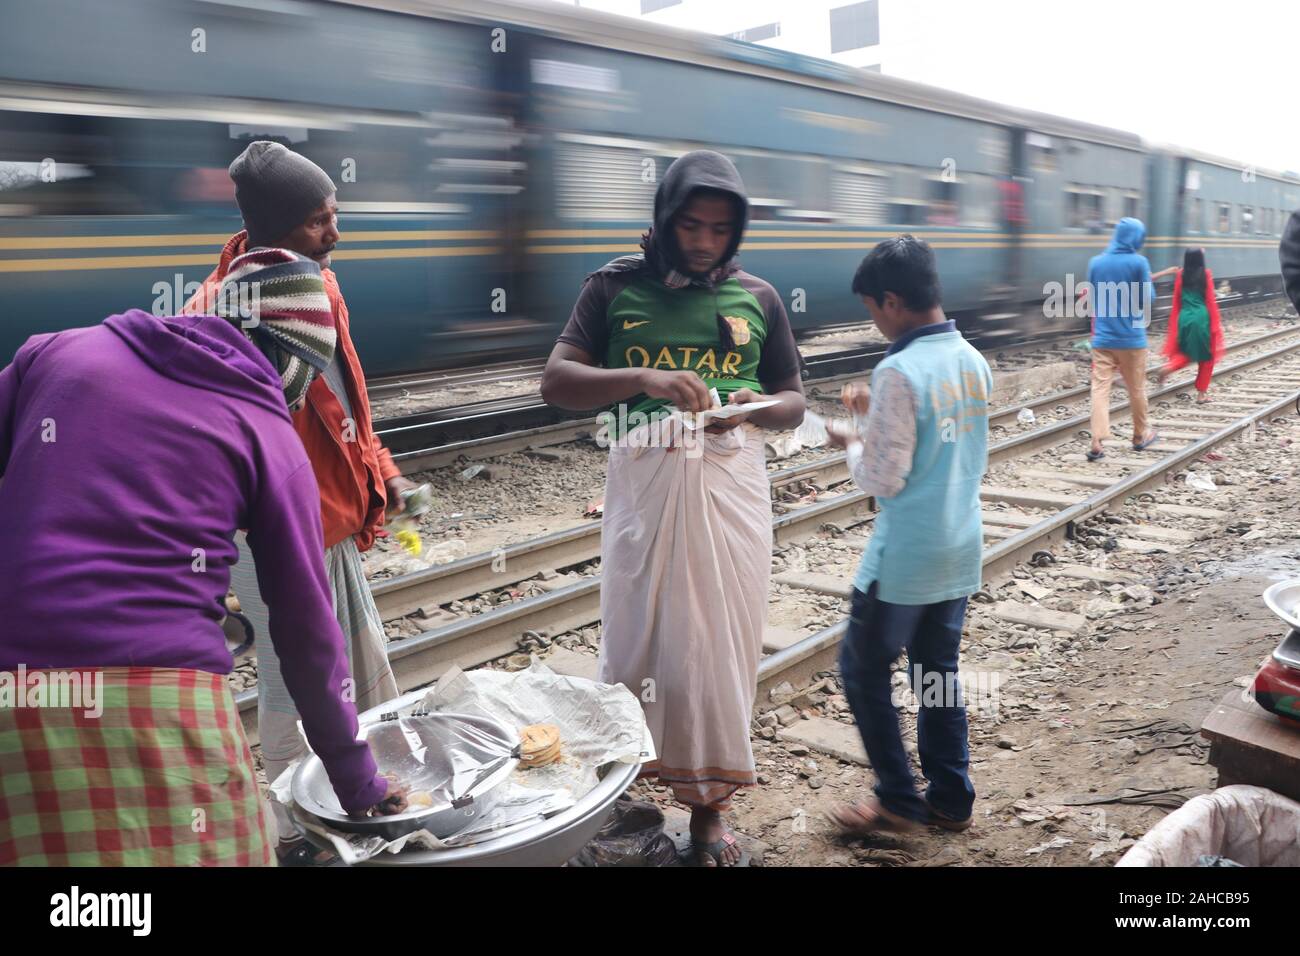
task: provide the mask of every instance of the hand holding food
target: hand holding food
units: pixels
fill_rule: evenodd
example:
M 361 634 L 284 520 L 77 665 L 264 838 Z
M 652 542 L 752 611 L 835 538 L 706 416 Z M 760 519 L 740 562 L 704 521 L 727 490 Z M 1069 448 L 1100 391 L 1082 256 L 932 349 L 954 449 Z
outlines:
M 844 385 L 841 394 L 841 400 L 847 410 L 856 416 L 866 416 L 869 410 L 870 400 L 870 387 L 865 383 L 848 382 Z

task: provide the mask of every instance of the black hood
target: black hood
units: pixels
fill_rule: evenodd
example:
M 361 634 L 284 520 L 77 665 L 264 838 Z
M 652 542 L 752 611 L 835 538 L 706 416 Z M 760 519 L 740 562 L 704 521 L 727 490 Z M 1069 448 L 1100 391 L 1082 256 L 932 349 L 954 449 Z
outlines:
M 740 245 L 748 222 L 749 204 L 740 175 L 731 161 L 720 153 L 709 150 L 697 150 L 681 156 L 670 165 L 656 191 L 654 206 L 653 229 L 643 244 L 649 264 L 657 274 L 663 275 L 669 267 L 684 272 L 674 238 L 672 219 L 687 202 L 694 191 L 701 189 L 717 190 L 731 195 L 736 203 L 738 227 L 719 265 L 724 265 L 731 261 Z

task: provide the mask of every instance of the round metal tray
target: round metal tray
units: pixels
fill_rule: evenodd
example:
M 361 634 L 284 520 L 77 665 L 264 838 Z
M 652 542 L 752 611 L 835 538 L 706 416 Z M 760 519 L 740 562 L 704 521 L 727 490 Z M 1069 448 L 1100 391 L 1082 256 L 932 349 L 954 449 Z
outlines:
M 572 807 L 537 823 L 496 838 L 468 846 L 441 850 L 407 850 L 396 854 L 382 853 L 360 865 L 375 866 L 438 866 L 461 867 L 516 866 L 560 866 L 571 858 L 595 836 L 613 809 L 615 801 L 635 780 L 640 769 L 640 764 L 610 763 L 601 768 L 601 781 Z M 402 709 L 419 701 L 427 693 L 422 690 L 412 692 L 365 713 L 361 717 L 378 716 L 381 712 Z M 307 830 L 307 840 L 319 848 L 329 849 L 328 844 L 317 835 Z M 293 809 L 296 815 L 302 812 L 301 807 Z
M 1292 579 L 1272 584 L 1262 595 L 1267 606 L 1282 620 L 1292 628 L 1300 629 L 1300 579 Z
M 360 736 L 369 743 L 380 772 L 392 773 L 414 789 L 427 789 L 435 793 L 435 804 L 388 816 L 352 817 L 342 810 L 320 759 L 314 753 L 302 762 L 292 780 L 293 799 L 300 808 L 338 830 L 382 835 L 390 840 L 423 828 L 440 838 L 450 836 L 496 805 L 494 789 L 508 778 L 519 761 L 510 754 L 518 738 L 503 722 L 481 715 L 442 713 L 383 720 L 380 715 L 395 709 L 389 704 L 361 715 Z

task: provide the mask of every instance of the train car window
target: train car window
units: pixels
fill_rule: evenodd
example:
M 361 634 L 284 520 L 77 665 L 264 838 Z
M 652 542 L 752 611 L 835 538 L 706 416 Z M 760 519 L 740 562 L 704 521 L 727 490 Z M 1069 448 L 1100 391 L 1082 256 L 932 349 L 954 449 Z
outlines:
M 1137 218 L 1139 213 L 1139 196 L 1135 193 L 1128 193 L 1123 198 L 1123 216 Z
M 143 215 L 171 213 L 172 183 L 187 169 L 183 158 L 186 130 L 203 124 L 174 124 L 163 121 L 75 115 L 0 111 L 0 215 L 48 216 Z
M 1075 187 L 1071 187 L 1066 189 L 1066 215 L 1065 220 L 1067 228 L 1078 228 L 1099 231 L 1104 223 L 1103 195 L 1100 191 Z
M 886 197 L 888 186 L 888 177 L 883 171 L 862 167 L 841 166 L 834 170 L 831 189 L 831 207 L 840 221 L 857 225 L 884 225 L 887 221 L 889 202 Z
M 824 222 L 833 219 L 829 162 L 819 157 L 772 153 L 754 150 L 735 150 L 727 153 L 735 162 L 751 198 L 751 218 L 759 220 L 810 221 Z
M 1231 230 L 1231 209 L 1229 204 L 1225 203 L 1218 203 L 1218 214 L 1216 232 L 1223 234 L 1228 234 Z
M 961 185 L 958 181 L 939 178 L 930 178 L 927 182 L 927 197 L 929 201 L 929 207 L 926 213 L 926 223 L 930 225 L 943 226 L 956 226 L 960 223 L 959 200 L 959 192 Z
M 1054 172 L 1058 170 L 1057 156 L 1050 137 L 1034 132 L 1025 132 L 1025 145 L 1028 151 L 1029 164 L 1034 171 L 1045 172 Z
M 576 136 L 573 141 L 557 138 L 555 154 L 555 205 L 558 216 L 568 219 L 645 222 L 652 217 L 654 193 L 659 179 L 668 164 L 660 147 L 651 143 L 638 144 L 627 141 L 579 141 Z
M 1241 234 L 1251 234 L 1254 230 L 1254 207 L 1241 205 L 1240 228 Z
M 929 202 L 925 197 L 929 195 L 924 180 L 929 171 L 910 166 L 897 166 L 891 168 L 892 194 L 888 204 L 888 220 L 890 224 L 902 226 L 917 226 L 926 224 Z
M 962 196 L 959 210 L 961 224 L 966 227 L 991 228 L 998 224 L 999 196 L 999 185 L 995 177 L 983 174 L 966 174 L 961 177 Z
M 925 224 L 927 204 L 923 200 L 900 198 L 894 198 L 889 205 L 889 220 L 891 225 L 908 226 L 917 226 Z
M 1185 226 L 1185 231 L 1189 233 L 1198 233 L 1202 231 L 1202 200 L 1198 197 L 1193 197 L 1188 204 L 1187 209 L 1187 220 Z

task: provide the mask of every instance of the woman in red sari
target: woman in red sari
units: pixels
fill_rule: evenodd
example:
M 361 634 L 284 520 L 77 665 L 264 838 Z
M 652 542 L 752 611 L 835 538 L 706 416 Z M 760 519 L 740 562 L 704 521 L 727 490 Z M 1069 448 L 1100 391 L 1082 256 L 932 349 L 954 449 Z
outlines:
M 1164 347 L 1166 363 L 1157 375 L 1161 383 L 1171 373 L 1194 361 L 1198 361 L 1198 372 L 1195 383 L 1198 394 L 1197 403 L 1208 402 L 1208 390 L 1215 363 L 1224 351 L 1221 318 L 1215 294 L 1212 273 L 1206 268 L 1203 249 L 1195 249 L 1185 252 L 1183 267 L 1177 270 L 1171 311 Z

